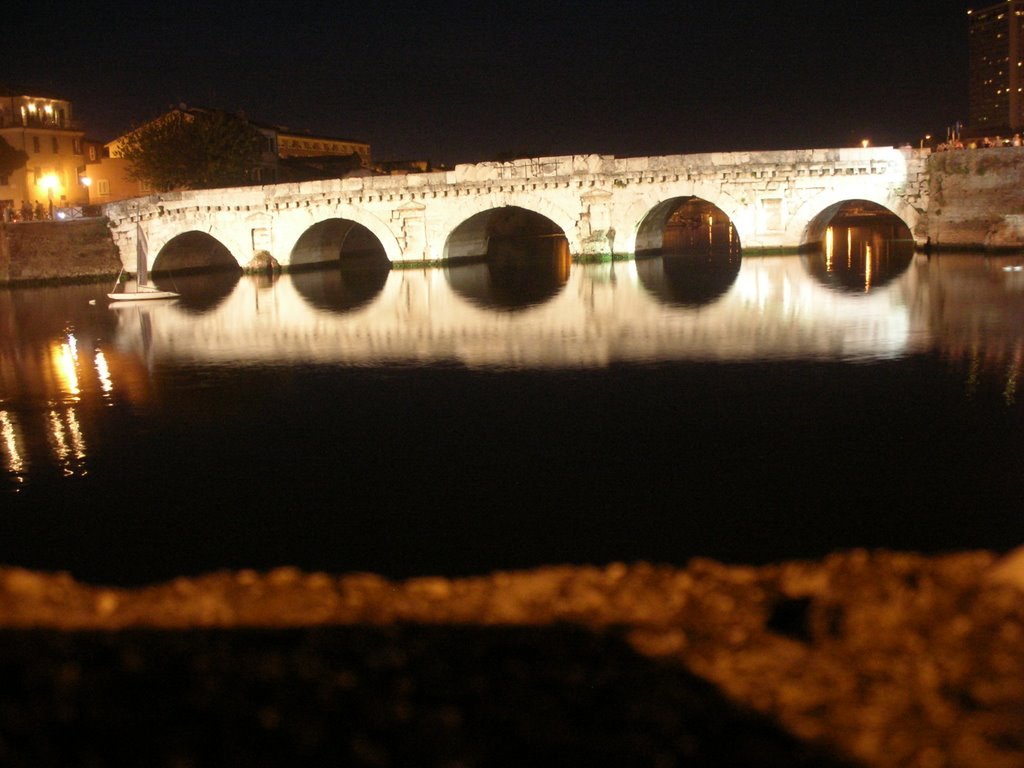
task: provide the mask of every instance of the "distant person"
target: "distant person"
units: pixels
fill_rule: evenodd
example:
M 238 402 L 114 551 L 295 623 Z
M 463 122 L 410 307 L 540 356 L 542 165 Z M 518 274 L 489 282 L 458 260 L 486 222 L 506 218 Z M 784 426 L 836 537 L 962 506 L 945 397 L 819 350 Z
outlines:
M 21 221 L 28 221 L 32 220 L 33 214 L 32 207 L 28 201 L 23 201 L 21 208 Z
M 35 205 L 34 212 L 34 219 L 40 221 L 46 219 L 46 212 L 41 202 L 37 201 Z

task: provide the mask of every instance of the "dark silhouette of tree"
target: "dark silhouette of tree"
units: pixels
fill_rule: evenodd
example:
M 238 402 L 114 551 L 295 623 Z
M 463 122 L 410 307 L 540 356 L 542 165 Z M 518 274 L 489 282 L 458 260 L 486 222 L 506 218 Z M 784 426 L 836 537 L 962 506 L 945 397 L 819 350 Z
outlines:
M 217 111 L 175 110 L 134 130 L 120 144 L 119 153 L 130 162 L 129 178 L 149 183 L 155 190 L 198 189 L 243 185 L 249 182 L 251 173 L 260 160 L 263 135 L 244 118 Z
M 3 137 L 0 137 L 0 177 L 5 177 L 14 171 L 19 169 L 26 165 L 28 158 L 28 154 L 22 150 L 16 149 L 9 144 Z

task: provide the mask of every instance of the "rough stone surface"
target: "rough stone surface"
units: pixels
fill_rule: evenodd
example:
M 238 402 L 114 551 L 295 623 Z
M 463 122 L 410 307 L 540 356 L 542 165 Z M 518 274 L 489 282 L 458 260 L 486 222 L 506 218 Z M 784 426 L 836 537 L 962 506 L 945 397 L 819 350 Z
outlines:
M 930 558 L 908 553 L 852 551 L 814 562 L 796 562 L 753 568 L 696 559 L 683 569 L 645 564 L 548 568 L 454 580 L 426 577 L 396 583 L 371 574 L 332 575 L 282 568 L 267 573 L 225 572 L 129 590 L 83 585 L 64 575 L 0 569 L 0 653 L 23 692 L 0 700 L 7 713 L 29 704 L 50 728 L 40 739 L 61 735 L 68 722 L 96 728 L 103 721 L 85 690 L 123 691 L 135 686 L 171 686 L 165 707 L 210 706 L 202 693 L 215 694 L 281 738 L 322 745 L 324 722 L 305 735 L 294 709 L 326 712 L 350 695 L 339 756 L 355 764 L 418 764 L 400 750 L 420 750 L 421 765 L 529 764 L 527 730 L 564 758 L 586 755 L 592 764 L 681 765 L 861 765 L 885 768 L 1024 765 L 1024 594 L 1011 575 L 1021 554 L 1001 560 L 991 552 L 968 552 Z M 30 752 L 37 765 L 52 764 L 33 752 L 33 725 L 0 726 L 0 746 L 11 764 Z M 484 709 L 511 730 L 489 731 L 479 719 Z M 491 751 L 503 740 L 519 746 L 501 760 Z M 410 735 L 409 728 L 431 730 L 432 746 Z M 169 663 L 174 685 L 152 670 Z M 208 764 L 236 764 L 215 750 Z M 130 705 L 108 716 L 131 720 Z M 99 748 L 83 735 L 81 749 Z
M 921 244 L 928 236 L 921 226 L 928 206 L 927 151 L 886 147 L 849 148 L 717 153 L 629 158 L 600 155 L 576 155 L 459 165 L 452 171 L 392 176 L 369 176 L 227 189 L 174 192 L 105 205 L 104 212 L 111 220 L 114 239 L 127 265 L 134 259 L 134 230 L 141 219 L 154 253 L 183 232 L 204 232 L 224 246 L 240 265 L 247 263 L 256 249 L 266 250 L 287 267 L 299 240 L 317 223 L 339 218 L 358 223 L 370 231 L 392 262 L 434 262 L 460 252 L 463 225 L 483 213 L 512 205 L 544 216 L 564 233 L 571 254 L 582 257 L 634 253 L 646 217 L 667 199 L 697 197 L 718 206 L 733 223 L 744 249 L 795 249 L 803 244 L 810 224 L 819 214 L 846 200 L 868 200 L 885 207 L 903 219 Z
M 928 159 L 928 195 L 929 199 L 927 231 L 933 245 L 941 247 L 984 248 L 995 250 L 1018 250 L 1024 247 L 1024 151 L 1017 146 L 934 153 Z
M 259 250 L 254 254 L 252 259 L 242 268 L 248 273 L 256 273 L 260 272 L 269 273 L 276 273 L 281 271 L 281 267 L 278 261 L 268 252 L 264 250 Z
M 49 221 L 0 224 L 0 284 L 30 281 L 75 280 L 116 275 L 122 266 L 105 218 L 67 221 Z

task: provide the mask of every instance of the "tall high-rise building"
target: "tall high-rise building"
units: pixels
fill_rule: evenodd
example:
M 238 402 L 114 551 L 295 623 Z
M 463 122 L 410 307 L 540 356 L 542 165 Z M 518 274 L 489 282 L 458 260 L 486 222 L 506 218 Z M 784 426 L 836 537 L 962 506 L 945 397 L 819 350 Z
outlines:
M 968 11 L 969 27 L 969 131 L 975 135 L 992 135 L 1017 132 L 1024 128 L 1024 0 L 1006 0 L 995 5 Z

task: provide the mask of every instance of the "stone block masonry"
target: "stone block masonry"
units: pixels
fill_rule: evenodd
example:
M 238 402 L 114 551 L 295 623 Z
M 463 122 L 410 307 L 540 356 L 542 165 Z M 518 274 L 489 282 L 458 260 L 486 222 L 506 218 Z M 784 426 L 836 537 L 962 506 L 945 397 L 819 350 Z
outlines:
M 1003 147 L 971 150 L 959 150 L 932 154 L 928 159 L 929 203 L 927 221 L 927 232 L 933 246 L 945 249 L 1019 250 L 1024 248 L 1024 149 L 1017 147 Z
M 105 217 L 70 221 L 49 221 L 0 224 L 0 284 L 41 281 L 79 281 L 116 275 L 122 266 Z

